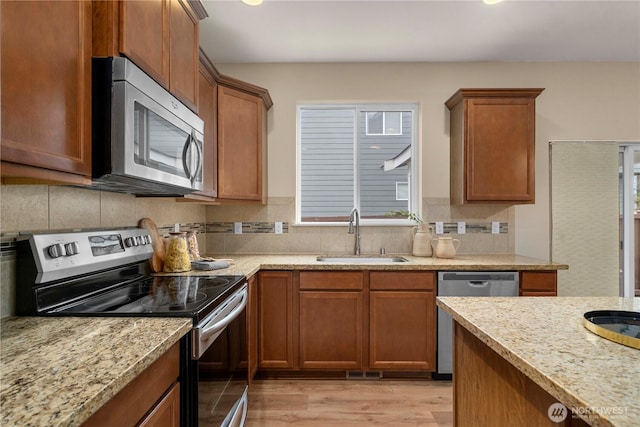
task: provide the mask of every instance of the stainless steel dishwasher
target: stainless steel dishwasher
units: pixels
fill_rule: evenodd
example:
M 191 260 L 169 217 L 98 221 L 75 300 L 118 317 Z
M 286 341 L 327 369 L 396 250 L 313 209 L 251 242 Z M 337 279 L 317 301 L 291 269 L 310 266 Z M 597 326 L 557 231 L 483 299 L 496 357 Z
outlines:
M 518 296 L 518 272 L 438 272 L 437 296 L 477 296 L 489 297 Z M 450 378 L 452 374 L 452 343 L 453 333 L 451 316 L 438 307 L 437 330 L 437 367 L 436 378 Z

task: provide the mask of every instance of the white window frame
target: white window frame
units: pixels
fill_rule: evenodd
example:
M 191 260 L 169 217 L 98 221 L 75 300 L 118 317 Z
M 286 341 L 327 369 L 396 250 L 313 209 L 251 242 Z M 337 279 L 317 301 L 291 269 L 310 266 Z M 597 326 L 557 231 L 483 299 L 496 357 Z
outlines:
M 420 196 L 421 181 L 420 176 L 420 155 L 419 130 L 418 126 L 420 115 L 420 106 L 419 102 L 411 103 L 378 102 L 374 103 L 349 102 L 339 103 L 306 102 L 297 104 L 296 111 L 296 209 L 294 226 L 343 226 L 346 222 L 303 222 L 301 218 L 301 147 L 301 114 L 301 110 L 312 109 L 337 109 L 354 108 L 356 116 L 354 123 L 354 134 L 356 138 L 353 145 L 354 153 L 354 182 L 359 184 L 359 162 L 357 154 L 358 117 L 362 112 L 371 111 L 408 111 L 412 112 L 411 129 L 411 158 L 408 175 L 409 189 L 408 211 L 422 216 L 422 204 Z M 406 218 L 372 219 L 360 218 L 360 226 L 398 226 L 415 225 L 413 221 Z M 359 188 L 357 184 L 354 193 L 354 205 L 360 212 L 360 193 Z M 347 217 L 350 212 L 344 212 Z
M 399 133 L 388 133 L 386 130 L 386 112 L 397 112 L 392 110 L 372 110 L 370 111 L 365 111 L 365 134 L 368 136 L 396 136 L 403 135 L 403 121 L 402 114 L 400 114 Z M 380 111 L 382 114 L 382 133 L 376 133 L 370 132 L 369 127 L 369 113 L 375 113 Z
M 410 200 L 407 198 L 400 198 L 399 195 L 399 186 L 404 185 L 408 186 L 407 187 L 407 193 L 409 197 L 410 195 L 410 182 L 406 181 L 408 182 L 396 182 L 396 200 Z

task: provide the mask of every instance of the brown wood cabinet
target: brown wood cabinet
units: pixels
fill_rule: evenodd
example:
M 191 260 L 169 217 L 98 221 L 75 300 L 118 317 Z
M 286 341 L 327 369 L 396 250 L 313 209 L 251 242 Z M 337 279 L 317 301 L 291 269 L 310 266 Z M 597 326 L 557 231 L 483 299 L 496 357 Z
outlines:
M 220 76 L 218 90 L 218 197 L 221 200 L 266 203 L 267 187 L 267 110 L 273 105 L 266 90 L 226 76 Z
M 11 1 L 4 1 L 0 3 L 1 49 L 1 139 L 0 154 L 3 183 L 13 183 L 15 177 L 31 179 L 35 182 L 82 184 L 90 184 L 91 163 L 91 2 Z
M 452 204 L 481 203 L 529 204 L 535 203 L 535 98 L 545 89 L 461 89 L 445 102 L 450 111 L 450 196 Z
M 299 347 L 300 369 L 333 370 L 361 370 L 363 366 L 364 310 L 363 281 L 364 272 L 358 271 L 346 271 L 309 272 L 301 271 L 299 279 Z
M 94 1 L 93 24 L 93 55 L 98 56 L 126 56 L 191 109 L 197 112 L 199 74 L 199 49 L 198 28 L 199 18 L 185 0 L 149 0 L 105 1 Z
M 203 162 L 203 190 L 186 196 L 187 199 L 213 200 L 217 197 L 218 181 L 218 168 L 217 164 L 218 160 L 217 111 L 217 101 L 218 97 L 216 76 L 220 75 L 203 52 L 200 57 L 199 76 L 199 102 L 198 107 L 199 117 L 204 121 Z
M 88 427 L 113 426 L 132 426 L 136 425 L 176 427 L 180 425 L 180 399 L 179 372 L 180 346 L 179 342 L 174 345 L 163 355 L 126 386 L 81 425 Z
M 557 296 L 557 271 L 522 271 L 519 273 L 520 291 L 520 296 Z
M 258 279 L 259 363 L 259 368 L 266 369 L 294 369 L 294 308 L 293 273 L 284 271 L 260 271 Z
M 247 344 L 248 364 L 247 362 L 249 384 L 251 384 L 254 377 L 257 372 L 259 364 L 259 338 L 258 302 L 258 283 L 257 276 L 253 275 L 248 280 L 248 287 L 249 297 L 246 310 L 247 320 Z
M 583 421 L 570 415 L 564 421 L 557 423 L 551 420 L 548 412 L 551 405 L 559 401 L 552 396 L 483 342 L 458 323 L 454 321 L 454 381 L 453 392 L 454 426 L 548 426 L 580 427 L 588 425 Z
M 233 78 L 220 74 L 204 52 L 200 51 L 199 91 L 199 116 L 205 123 L 204 139 L 203 190 L 185 196 L 177 201 L 189 201 L 207 204 L 236 203 L 265 203 L 267 194 L 267 111 L 273 103 L 267 90 Z
M 370 276 L 369 347 L 369 369 L 400 371 L 404 370 L 415 371 L 435 371 L 436 343 L 435 304 L 435 272 L 375 272 L 371 271 Z

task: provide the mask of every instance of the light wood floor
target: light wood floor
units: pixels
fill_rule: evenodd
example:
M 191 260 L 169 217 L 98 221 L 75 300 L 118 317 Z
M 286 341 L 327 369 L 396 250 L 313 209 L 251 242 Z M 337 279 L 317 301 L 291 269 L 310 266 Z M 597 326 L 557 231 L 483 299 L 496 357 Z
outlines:
M 325 380 L 305 379 L 268 379 L 255 381 L 249 388 L 249 408 L 246 427 L 267 426 L 271 427 L 286 426 L 369 426 L 373 425 L 394 426 L 426 426 L 437 427 L 452 426 L 452 386 L 450 381 L 415 380 L 343 380 L 329 379 Z

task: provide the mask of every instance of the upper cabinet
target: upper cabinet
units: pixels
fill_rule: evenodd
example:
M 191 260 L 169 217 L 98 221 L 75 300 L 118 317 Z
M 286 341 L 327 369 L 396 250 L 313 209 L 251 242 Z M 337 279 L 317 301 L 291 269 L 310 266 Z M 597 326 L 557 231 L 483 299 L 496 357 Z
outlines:
M 529 204 L 535 203 L 535 98 L 545 89 L 460 89 L 445 103 L 450 111 L 450 196 L 452 205 L 480 203 Z
M 128 0 L 126 1 L 95 1 L 93 15 L 93 52 L 95 56 L 126 56 L 191 109 L 197 111 L 198 96 L 199 68 L 198 23 L 200 18 L 185 0 Z
M 271 97 L 265 89 L 222 75 L 219 78 L 217 115 L 218 121 L 218 199 L 233 201 L 266 202 L 267 180 L 267 111 L 272 105 Z
M 14 182 L 13 177 L 26 178 L 32 182 L 90 184 L 91 163 L 91 2 L 11 1 L 1 1 L 0 5 L 1 27 L 1 150 L 0 154 L 3 182 L 8 183 Z
M 204 155 L 203 164 L 203 191 L 185 197 L 197 199 L 206 200 L 217 196 L 218 181 L 217 172 L 218 151 L 217 142 L 217 112 L 218 88 L 217 79 L 219 74 L 213 65 L 202 52 L 200 56 L 199 89 L 199 102 L 198 109 L 200 118 L 204 121 L 204 132 L 203 151 Z

